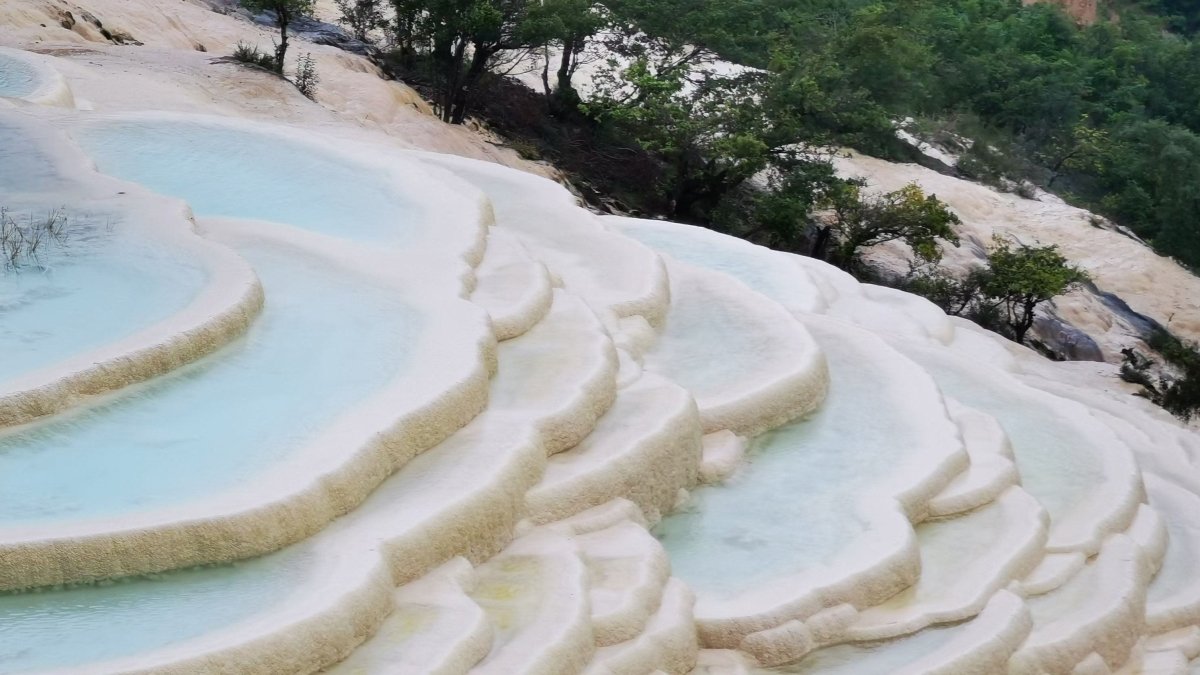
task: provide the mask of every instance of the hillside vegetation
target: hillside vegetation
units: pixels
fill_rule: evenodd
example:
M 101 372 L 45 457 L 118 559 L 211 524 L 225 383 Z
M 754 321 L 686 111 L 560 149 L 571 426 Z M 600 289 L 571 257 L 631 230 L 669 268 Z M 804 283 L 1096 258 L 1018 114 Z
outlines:
M 927 135 L 951 138 L 950 133 L 980 140 L 972 146 L 961 169 L 978 179 L 1026 178 L 1129 226 L 1158 249 L 1195 268 L 1200 263 L 1200 44 L 1193 35 L 1200 24 L 1200 5 L 1182 0 L 1149 0 L 1124 5 L 1118 19 L 1081 27 L 1053 4 L 1024 6 L 1008 0 L 917 0 L 900 4 L 859 0 L 769 0 L 735 3 L 680 3 L 680 8 L 622 0 L 618 6 L 641 25 L 666 31 L 685 4 L 691 7 L 693 38 L 733 60 L 764 68 L 792 82 L 800 100 L 829 132 L 868 153 L 897 156 L 891 121 L 912 115 Z
M 382 32 L 389 48 L 380 61 L 394 74 L 422 90 L 445 122 L 460 123 L 477 114 L 502 132 L 523 155 L 548 159 L 571 174 L 595 202 L 613 201 L 622 210 L 710 227 L 774 248 L 819 257 L 864 278 L 873 278 L 859 252 L 881 242 L 903 241 L 923 263 L 937 263 L 944 245 L 956 240 L 949 216 L 934 195 L 898 191 L 873 202 L 859 182 L 838 176 L 827 149 L 845 145 L 888 160 L 914 160 L 918 152 L 897 135 L 898 125 L 921 138 L 952 147 L 961 159 L 941 169 L 1023 192 L 1039 186 L 1123 224 L 1160 251 L 1196 270 L 1200 264 L 1200 46 L 1195 34 L 1200 9 L 1170 0 L 1142 0 L 1104 7 L 1099 21 L 1083 26 L 1055 3 L 1026 4 L 1017 0 L 611 0 L 602 6 L 585 0 L 347 0 L 338 4 L 357 35 Z M 1001 321 L 992 310 L 1007 288 L 952 305 L 988 309 L 963 313 L 1022 342 L 1028 317 Z M 504 76 L 529 73 L 541 90 L 529 91 Z M 1046 272 L 1071 275 L 1060 263 Z
M 342 3 L 359 33 L 380 26 L 394 47 L 387 62 L 408 81 L 424 86 L 446 121 L 463 122 L 470 110 L 505 126 L 528 116 L 495 74 L 515 72 L 531 54 L 546 56 L 538 74 L 553 125 L 575 125 L 571 134 L 543 126 L 528 140 L 557 162 L 582 168 L 611 159 L 637 177 L 623 185 L 619 171 L 609 171 L 602 192 L 616 193 L 639 210 L 741 233 L 776 246 L 801 250 L 806 213 L 824 207 L 838 191 L 820 159 L 795 150 L 837 143 L 890 159 L 912 158 L 911 150 L 895 138 L 896 121 L 912 117 L 916 135 L 966 146 L 960 169 L 969 178 L 1006 185 L 1028 180 L 1126 225 L 1156 248 L 1195 269 L 1200 262 L 1200 57 L 1200 6 L 1186 0 L 1133 0 L 1105 7 L 1100 21 L 1085 27 L 1052 2 L 1024 6 L 1020 0 L 654 0 L 612 0 L 602 7 L 580 0 L 348 0 Z M 609 57 L 609 64 L 590 64 L 588 93 L 577 92 L 581 64 Z M 746 180 L 771 175 L 769 190 L 744 191 Z M 702 64 L 722 58 L 748 69 L 709 68 Z M 595 150 L 590 158 L 563 157 L 581 149 Z M 539 136 L 563 136 L 556 147 Z

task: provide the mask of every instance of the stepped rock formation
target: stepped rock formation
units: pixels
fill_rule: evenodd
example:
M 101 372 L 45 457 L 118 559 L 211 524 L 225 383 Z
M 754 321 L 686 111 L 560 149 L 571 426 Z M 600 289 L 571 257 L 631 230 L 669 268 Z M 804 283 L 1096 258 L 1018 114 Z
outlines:
M 62 240 L 0 275 L 0 361 L 0 673 L 856 673 L 1191 673 L 1200 654 L 1200 438 L 1146 402 L 1123 393 L 1085 364 L 1053 363 L 896 290 L 862 284 L 833 267 L 686 225 L 593 215 L 556 182 L 510 167 L 520 160 L 426 117 L 403 86 L 378 79 L 363 59 L 313 45 L 330 87 L 314 105 L 271 76 L 211 59 L 239 40 L 267 39 L 253 24 L 188 1 L 94 0 L 87 14 L 144 45 L 120 45 L 60 16 L 84 10 L 67 2 L 25 0 L 0 5 L 0 201 L 29 229 L 46 207 L 70 214 Z

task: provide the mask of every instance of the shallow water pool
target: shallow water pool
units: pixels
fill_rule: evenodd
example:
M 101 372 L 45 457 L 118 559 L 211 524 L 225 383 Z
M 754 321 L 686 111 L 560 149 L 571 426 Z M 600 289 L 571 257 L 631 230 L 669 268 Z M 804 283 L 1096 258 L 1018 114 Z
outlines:
M 1044 403 L 1048 396 L 1018 383 L 1008 383 L 1006 375 L 998 375 L 1006 381 L 991 382 L 981 376 L 985 371 L 967 368 L 952 358 L 925 350 L 908 350 L 907 355 L 919 362 L 936 381 L 944 393 L 971 407 L 993 416 L 1000 422 L 1011 442 L 1023 488 L 1039 501 L 1053 520 L 1066 514 L 1092 489 L 1104 480 L 1100 458 L 1074 424 L 1062 418 L 1060 410 Z
M 144 120 L 103 122 L 83 127 L 71 135 L 94 160 L 101 172 L 141 184 L 158 193 L 186 200 L 197 215 L 270 221 L 355 240 L 400 244 L 413 237 L 423 221 L 423 207 L 398 193 L 399 187 L 382 170 L 354 163 L 318 147 L 266 133 L 194 121 Z
M 145 512 L 197 500 L 253 479 L 311 439 L 334 419 L 405 371 L 421 325 L 420 315 L 386 289 L 374 287 L 316 260 L 267 248 L 242 250 L 262 279 L 267 298 L 263 313 L 244 338 L 191 366 L 128 391 L 110 402 L 0 435 L 0 525 L 59 522 Z
M 41 83 L 36 69 L 30 64 L 23 60 L 0 52 L 0 97 L 22 98 L 36 92 Z
M 148 652 L 229 627 L 277 603 L 301 586 L 312 561 L 304 554 L 290 549 L 270 556 L 233 565 L 174 572 L 149 578 L 133 579 L 102 586 L 91 586 L 16 595 L 0 595 L 0 673 L 27 673 L 92 664 Z
M 92 228 L 77 221 L 69 225 L 68 243 L 61 247 L 52 244 L 39 256 L 40 262 L 17 271 L 0 272 L 0 354 L 0 382 L 43 368 L 89 350 L 119 340 L 183 310 L 205 285 L 208 276 L 199 265 L 173 254 L 101 232 L 93 237 L 78 232 Z
M 856 508 L 861 498 L 882 492 L 881 486 L 897 468 L 914 459 L 923 438 L 897 407 L 879 397 L 896 393 L 880 386 L 872 365 L 878 358 L 864 350 L 861 344 L 815 324 L 808 327 L 826 355 L 830 374 L 829 392 L 823 406 L 810 418 L 762 435 L 753 444 L 746 464 L 727 482 L 695 491 L 686 510 L 665 518 L 654 531 L 670 555 L 674 573 L 698 591 L 726 596 L 830 561 L 867 530 Z

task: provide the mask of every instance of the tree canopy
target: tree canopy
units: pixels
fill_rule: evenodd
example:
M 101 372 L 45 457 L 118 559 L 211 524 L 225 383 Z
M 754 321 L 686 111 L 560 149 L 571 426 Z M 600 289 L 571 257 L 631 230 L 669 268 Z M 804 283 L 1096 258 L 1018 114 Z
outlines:
M 301 16 L 310 15 L 313 11 L 315 4 L 315 0 L 240 0 L 242 6 L 257 12 L 269 11 L 275 14 L 276 24 L 280 31 L 280 40 L 275 49 L 275 70 L 281 75 L 284 71 L 287 51 L 289 44 L 288 29 L 294 19 Z

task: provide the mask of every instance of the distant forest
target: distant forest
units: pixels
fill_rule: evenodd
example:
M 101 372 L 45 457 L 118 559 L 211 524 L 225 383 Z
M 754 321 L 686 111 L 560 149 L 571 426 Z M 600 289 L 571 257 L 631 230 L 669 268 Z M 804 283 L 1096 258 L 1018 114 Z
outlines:
M 787 250 L 812 253 L 813 215 L 857 200 L 854 187 L 837 178 L 816 149 L 844 145 L 890 159 L 915 159 L 913 149 L 897 139 L 897 122 L 906 119 L 917 136 L 951 145 L 962 154 L 957 170 L 971 178 L 1028 193 L 1035 184 L 1113 219 L 1195 271 L 1200 267 L 1200 3 L 1195 0 L 1109 0 L 1096 24 L 1081 27 L 1053 1 L 1025 6 L 1018 0 L 607 0 L 602 5 L 590 0 L 337 0 L 346 20 L 361 37 L 379 29 L 386 37 L 385 67 L 426 93 L 446 122 L 463 123 L 469 113 L 486 119 L 532 156 L 544 157 L 635 211 L 709 226 Z M 541 92 L 523 90 L 501 76 L 531 54 L 545 55 Z M 747 66 L 732 72 L 703 66 L 715 58 Z M 587 95 L 579 94 L 578 72 L 591 60 Z M 312 0 L 271 0 L 281 4 L 305 4 Z
M 1027 179 L 1123 223 L 1163 252 L 1196 269 L 1200 266 L 1200 19 L 1200 3 L 1193 0 L 1143 0 L 1109 4 L 1097 25 L 1079 26 L 1052 3 L 1024 7 L 1016 0 L 666 0 L 615 0 L 617 11 L 652 33 L 690 32 L 690 40 L 707 45 L 727 59 L 779 73 L 806 90 L 805 100 L 818 107 L 811 111 L 833 135 L 867 152 L 896 156 L 892 122 L 910 116 L 929 137 L 974 139 L 961 168 L 976 179 Z

